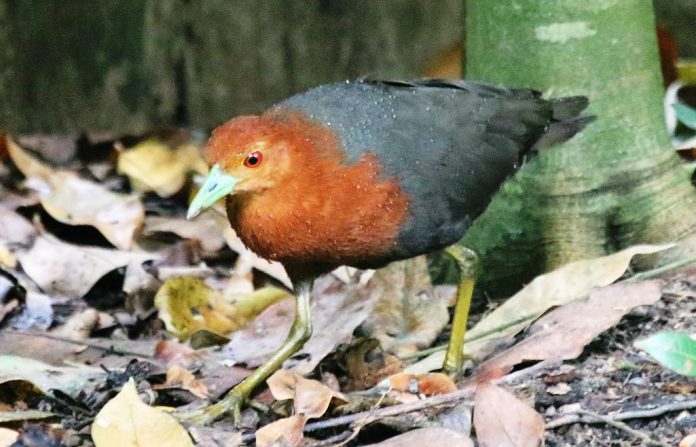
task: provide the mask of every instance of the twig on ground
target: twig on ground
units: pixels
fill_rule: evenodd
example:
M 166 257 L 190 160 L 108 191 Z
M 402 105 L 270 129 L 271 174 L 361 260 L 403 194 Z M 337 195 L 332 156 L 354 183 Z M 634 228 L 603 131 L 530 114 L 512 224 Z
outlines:
M 614 427 L 644 441 L 648 445 L 652 445 L 662 447 L 672 447 L 672 445 L 652 438 L 648 435 L 638 430 L 632 428 L 625 423 L 614 419 L 610 416 L 606 416 L 598 414 L 585 410 L 580 409 L 575 411 L 575 413 L 582 418 L 577 422 L 601 422 Z
M 670 447 L 672 445 L 654 440 L 644 433 L 637 430 L 633 429 L 621 421 L 644 418 L 651 418 L 660 416 L 670 412 L 687 410 L 696 408 L 696 400 L 688 400 L 690 401 L 679 402 L 668 404 L 645 410 L 634 410 L 608 415 L 602 415 L 581 409 L 560 417 L 551 421 L 546 424 L 546 429 L 551 429 L 575 423 L 584 423 L 588 424 L 603 423 L 613 426 L 640 438 L 653 445 Z
M 633 419 L 648 418 L 657 417 L 667 413 L 672 412 L 692 409 L 696 408 L 696 399 L 687 401 L 672 403 L 656 407 L 651 409 L 627 411 L 606 416 L 615 421 L 621 421 Z M 578 422 L 589 423 L 597 423 L 602 421 L 583 418 L 578 412 L 572 412 L 557 418 L 547 423 L 546 426 L 549 429 L 571 424 Z

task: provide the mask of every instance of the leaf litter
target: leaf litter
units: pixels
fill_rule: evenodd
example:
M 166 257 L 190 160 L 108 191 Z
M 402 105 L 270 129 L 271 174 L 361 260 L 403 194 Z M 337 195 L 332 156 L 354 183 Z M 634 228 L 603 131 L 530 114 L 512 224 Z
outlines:
M 193 222 L 184 219 L 187 198 L 195 191 L 196 175 L 205 173 L 197 142 L 146 138 L 91 159 L 57 157 L 50 144 L 68 145 L 68 141 L 45 139 L 38 156 L 7 140 L 7 155 L 23 177 L 8 169 L 0 170 L 0 386 L 16 391 L 12 400 L 0 391 L 0 412 L 9 419 L 29 420 L 39 406 L 25 391 L 33 389 L 53 417 L 62 422 L 60 436 L 72 436 L 71 427 L 92 423 L 92 436 L 97 446 L 134 436 L 152 436 L 156 445 L 191 445 L 191 438 L 179 423 L 153 405 L 176 406 L 221 396 L 267 357 L 285 338 L 295 313 L 289 280 L 281 265 L 258 258 L 241 244 L 218 206 Z M 625 274 L 632 256 L 660 251 L 667 246 L 637 246 L 609 256 L 573 263 L 540 277 L 480 321 L 467 335 L 479 339 L 466 345 L 466 353 L 475 356 L 473 373 L 459 382 L 437 372 L 443 354 L 436 353 L 420 362 L 405 359 L 445 339 L 454 289 L 431 285 L 424 257 L 395 264 L 371 274 L 341 271 L 318 279 L 312 298 L 313 335 L 301 352 L 291 358 L 254 397 L 259 404 L 245 411 L 247 429 L 255 429 L 256 445 L 303 445 L 333 434 L 350 445 L 400 446 L 431 443 L 471 446 L 471 404 L 478 445 L 536 445 L 545 437 L 551 446 L 557 433 L 544 427 L 544 421 L 552 421 L 573 401 L 608 412 L 611 408 L 579 396 L 584 377 L 595 372 L 565 363 L 591 352 L 589 359 L 597 358 L 597 337 L 641 311 L 650 315 L 660 310 L 661 287 L 656 281 L 612 284 Z M 210 428 L 188 426 L 190 435 L 204 445 L 238 445 L 253 439 L 222 421 Z M 316 432 L 314 426 L 366 409 L 371 415 L 392 404 L 396 415 L 386 419 L 375 416 L 334 432 Z M 426 406 L 424 415 L 397 412 L 402 407 L 449 396 L 454 392 L 475 398 L 473 402 L 462 401 L 453 410 Z M 663 392 L 694 393 L 675 376 L 668 376 Z M 627 359 L 657 374 L 669 375 L 636 352 Z M 613 361 L 595 369 L 606 375 L 625 371 Z M 541 361 L 539 373 L 521 374 L 514 369 Z M 147 405 L 138 398 L 135 385 L 151 398 Z M 44 157 L 71 168 L 54 168 Z M 104 239 L 91 236 L 86 227 L 94 228 Z M 388 439 L 377 427 L 392 427 Z M 629 387 L 643 376 L 628 377 Z M 14 440 L 16 431 L 1 433 Z M 603 393 L 620 393 L 609 386 Z M 500 433 L 516 433 L 501 440 Z M 128 417 L 136 411 L 142 418 Z

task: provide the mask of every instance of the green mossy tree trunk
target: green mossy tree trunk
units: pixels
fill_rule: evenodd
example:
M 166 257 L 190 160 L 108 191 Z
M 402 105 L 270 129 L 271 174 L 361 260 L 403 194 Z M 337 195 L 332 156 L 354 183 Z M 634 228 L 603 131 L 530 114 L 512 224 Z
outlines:
M 652 5 L 644 0 L 587 0 L 579 1 L 533 0 L 502 1 L 468 0 L 466 22 L 467 78 L 512 86 L 529 86 L 542 90 L 547 96 L 586 95 L 591 99 L 588 113 L 597 115 L 597 121 L 567 144 L 541 154 L 506 184 L 485 213 L 473 225 L 461 242 L 477 251 L 482 259 L 483 284 L 498 292 L 506 292 L 540 273 L 572 260 L 603 255 L 630 245 L 679 241 L 679 247 L 662 255 L 658 262 L 696 252 L 696 189 L 690 184 L 689 173 L 669 144 L 663 123 L 662 90 Z

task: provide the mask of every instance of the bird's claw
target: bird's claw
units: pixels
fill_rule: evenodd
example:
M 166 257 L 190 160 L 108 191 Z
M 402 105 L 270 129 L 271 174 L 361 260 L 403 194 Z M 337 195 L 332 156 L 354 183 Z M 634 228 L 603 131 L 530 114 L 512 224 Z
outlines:
M 239 427 L 241 420 L 241 409 L 246 399 L 240 393 L 233 390 L 225 395 L 219 402 L 200 408 L 193 410 L 179 412 L 175 412 L 174 415 L 179 421 L 197 425 L 208 425 L 226 415 L 231 417 L 235 427 Z

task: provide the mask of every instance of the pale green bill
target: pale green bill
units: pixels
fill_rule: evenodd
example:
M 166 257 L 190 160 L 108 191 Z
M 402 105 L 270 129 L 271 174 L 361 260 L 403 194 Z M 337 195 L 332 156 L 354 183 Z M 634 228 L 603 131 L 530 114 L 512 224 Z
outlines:
M 211 169 L 204 183 L 192 201 L 188 209 L 187 216 L 187 220 L 195 217 L 203 211 L 211 206 L 216 202 L 227 195 L 232 193 L 238 180 L 222 171 L 216 163 Z

